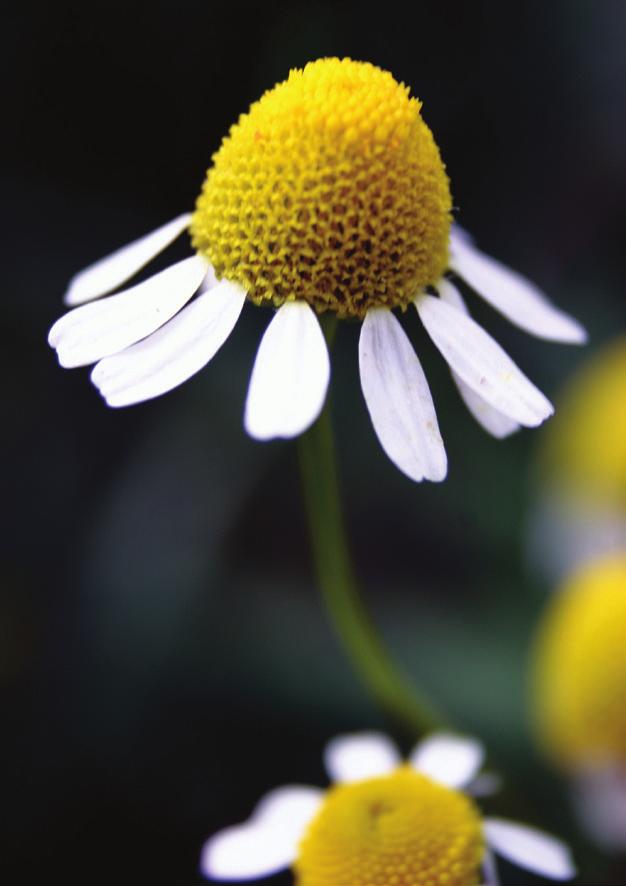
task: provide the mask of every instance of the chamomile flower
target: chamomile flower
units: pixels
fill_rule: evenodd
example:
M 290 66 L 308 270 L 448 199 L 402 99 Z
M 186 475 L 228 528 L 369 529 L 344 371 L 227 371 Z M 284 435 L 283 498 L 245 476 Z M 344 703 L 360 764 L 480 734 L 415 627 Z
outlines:
M 565 581 L 550 602 L 540 625 L 532 659 L 533 679 L 532 706 L 538 741 L 557 767 L 572 777 L 578 811 L 586 827 L 599 842 L 612 847 L 626 848 L 626 557 L 625 553 L 600 559 L 577 571 Z
M 530 527 L 531 557 L 554 579 L 560 579 L 586 562 L 602 556 L 626 551 L 626 336 L 622 335 L 605 345 L 588 359 L 570 380 L 559 402 L 558 415 L 546 434 L 539 461 L 541 485 Z
M 65 301 L 76 308 L 53 325 L 48 338 L 65 368 L 96 363 L 91 378 L 109 406 L 120 407 L 144 401 L 173 389 L 206 365 L 229 337 L 246 302 L 275 311 L 258 347 L 246 400 L 244 423 L 249 434 L 259 440 L 296 437 L 315 421 L 324 403 L 330 374 L 330 356 L 316 315 L 325 313 L 360 321 L 359 366 L 363 393 L 376 434 L 389 458 L 412 480 L 443 480 L 448 466 L 428 385 L 418 358 L 394 311 L 415 307 L 426 330 L 450 366 L 463 400 L 489 433 L 502 438 L 522 426 L 537 426 L 552 413 L 552 406 L 491 337 L 473 321 L 450 274 L 459 276 L 513 323 L 540 338 L 579 343 L 586 337 L 580 324 L 549 303 L 534 285 L 477 249 L 469 237 L 452 224 L 449 181 L 434 138 L 422 118 L 420 102 L 389 73 L 367 63 L 332 58 L 313 61 L 264 94 L 231 128 L 214 157 L 194 213 L 182 216 L 83 271 L 72 280 Z M 109 295 L 188 228 L 195 255 L 116 295 Z
M 326 747 L 325 764 L 334 785 L 325 791 L 311 787 L 291 786 L 276 789 L 262 799 L 247 822 L 220 832 L 205 842 L 200 866 L 206 877 L 220 881 L 246 881 L 292 867 L 298 886 L 412 886 L 421 883 L 445 886 L 467 886 L 481 882 L 487 886 L 498 883 L 493 855 L 494 851 L 525 869 L 556 880 L 570 879 L 575 873 L 568 849 L 559 841 L 535 829 L 501 819 L 483 817 L 471 796 L 481 790 L 479 771 L 483 761 L 483 747 L 474 740 L 436 733 L 418 744 L 405 763 L 389 738 L 376 732 L 337 737 Z

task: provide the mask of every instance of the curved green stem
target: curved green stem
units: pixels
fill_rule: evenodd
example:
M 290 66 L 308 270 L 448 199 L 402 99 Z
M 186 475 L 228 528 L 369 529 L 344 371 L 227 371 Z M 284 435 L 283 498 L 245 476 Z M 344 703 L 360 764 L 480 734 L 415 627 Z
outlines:
M 327 611 L 355 671 L 387 714 L 413 736 L 441 727 L 441 719 L 396 668 L 385 648 L 362 602 L 352 568 L 341 509 L 333 433 L 327 404 L 315 425 L 300 439 L 300 459 L 302 480 L 317 574 Z

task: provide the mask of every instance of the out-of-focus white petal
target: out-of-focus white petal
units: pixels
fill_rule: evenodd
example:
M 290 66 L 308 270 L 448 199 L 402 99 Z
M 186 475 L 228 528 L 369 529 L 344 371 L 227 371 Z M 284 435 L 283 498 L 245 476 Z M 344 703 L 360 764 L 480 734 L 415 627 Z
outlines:
M 450 366 L 465 383 L 496 409 L 523 425 L 533 427 L 539 424 L 554 412 L 553 407 L 547 399 L 527 378 L 496 342 L 471 318 L 440 299 L 427 295 L 420 295 L 415 301 L 416 308 L 428 333 Z
M 317 418 L 323 406 L 330 376 L 330 364 L 327 346 L 316 315 L 307 303 L 302 301 L 291 301 L 283 304 L 273 318 L 264 334 L 258 349 L 250 381 L 245 408 L 244 423 L 247 432 L 259 441 L 275 438 L 292 438 L 306 430 Z
M 234 327 L 245 302 L 245 291 L 238 285 L 224 280 L 212 289 L 200 295 L 167 324 L 149 337 L 114 356 L 106 358 L 96 365 L 90 377 L 110 407 L 121 407 L 147 400 L 169 391 L 184 382 L 208 363 L 226 340 Z
M 443 733 L 435 733 L 418 743 L 410 757 L 410 764 L 417 770 L 439 783 L 451 788 L 461 789 L 473 780 L 482 765 L 484 758 L 484 749 L 481 743 L 474 739 Z
M 494 772 L 484 772 L 479 774 L 468 783 L 464 788 L 464 793 L 476 798 L 489 797 L 500 791 L 502 787 L 502 779 L 500 775 Z
M 95 303 L 83 305 L 64 315 L 51 328 L 48 339 L 51 346 L 56 349 L 60 364 L 67 369 L 93 363 L 102 358 L 119 352 L 155 331 L 174 315 L 196 292 L 207 272 L 208 264 L 201 256 L 193 256 L 170 267 L 134 287 Z
M 460 276 L 479 294 L 512 322 L 529 333 L 544 339 L 574 344 L 585 343 L 587 336 L 586 331 L 578 321 L 553 305 L 541 291 L 531 282 L 495 259 L 478 250 L 466 237 L 460 236 L 453 227 L 451 234 L 451 245 L 450 268 Z
M 467 408 L 479 424 L 490 434 L 501 440 L 519 430 L 520 426 L 517 422 L 497 410 L 465 383 L 455 371 L 451 370 L 452 377 Z M 440 297 L 449 304 L 469 316 L 469 312 L 461 295 L 455 286 L 444 278 L 439 283 L 437 287 Z
M 191 215 L 187 213 L 181 215 L 150 233 L 136 240 L 84 269 L 73 277 L 64 298 L 66 304 L 73 306 L 92 300 L 111 291 L 124 283 L 175 240 L 189 225 Z
M 569 848 L 561 841 L 539 830 L 503 819 L 490 817 L 483 820 L 484 831 L 488 845 L 496 852 L 519 866 L 545 877 L 556 880 L 567 880 L 573 878 L 576 872 Z
M 447 460 L 426 378 L 412 346 L 397 319 L 387 309 L 373 309 L 367 313 L 362 325 L 359 343 L 359 364 L 362 389 L 373 426 L 383 449 L 394 464 L 411 479 L 418 481 L 425 479 L 439 482 L 445 478 L 447 470 Z
M 587 832 L 599 845 L 611 851 L 624 851 L 626 847 L 626 774 L 621 767 L 605 765 L 591 768 L 587 771 L 580 774 L 575 783 L 574 796 L 575 805 L 580 819 Z
M 291 865 L 296 857 L 297 848 L 306 828 L 317 812 L 323 799 L 323 791 L 314 788 L 295 786 L 287 786 L 274 791 L 263 798 L 246 823 L 222 830 L 206 841 L 202 850 L 201 869 L 204 875 L 213 879 L 225 881 L 254 879 L 275 873 Z
M 401 765 L 401 758 L 393 742 L 383 734 L 376 731 L 336 737 L 327 744 L 324 755 L 325 766 L 331 780 L 338 782 L 354 782 L 390 773 Z
M 530 519 L 528 538 L 529 558 L 547 577 L 554 588 L 569 574 L 587 562 L 626 551 L 626 517 L 622 508 L 616 505 L 611 506 L 602 501 L 594 501 L 583 492 L 579 493 L 547 487 L 536 504 Z
M 500 884 L 495 857 L 489 848 L 486 848 L 484 854 L 482 863 L 483 879 L 482 886 L 500 886 Z

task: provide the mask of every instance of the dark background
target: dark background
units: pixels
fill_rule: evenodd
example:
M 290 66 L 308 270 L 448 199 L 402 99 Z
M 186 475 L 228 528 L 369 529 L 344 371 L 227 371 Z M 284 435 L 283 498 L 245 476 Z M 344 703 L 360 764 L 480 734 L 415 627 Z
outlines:
M 373 61 L 413 86 L 447 163 L 459 218 L 484 248 L 531 276 L 591 330 L 591 352 L 623 327 L 625 76 L 626 5 L 619 0 L 340 3 L 74 2 L 16 4 L 2 15 L 4 245 L 2 298 L 3 526 L 0 553 L 0 684 L 2 688 L 2 880 L 8 883 L 42 883 L 53 875 L 64 883 L 195 884 L 201 843 L 210 832 L 244 818 L 265 790 L 286 782 L 326 784 L 320 757 L 325 740 L 339 731 L 387 725 L 350 671 L 323 614 L 313 581 L 293 444 L 258 445 L 243 434 L 241 416 L 247 380 L 266 313 L 248 310 L 232 338 L 208 368 L 167 397 L 126 411 L 107 410 L 82 371 L 61 371 L 44 341 L 69 277 L 84 265 L 193 206 L 212 152 L 233 120 L 292 67 L 332 53 Z M 540 762 L 528 733 L 525 692 L 527 648 L 548 587 L 524 560 L 525 525 L 535 491 L 532 465 L 544 431 L 524 432 L 503 444 L 488 438 L 466 414 L 435 351 L 414 322 L 409 329 L 430 381 L 451 463 L 446 484 L 414 486 L 392 467 L 377 446 L 362 400 L 356 368 L 357 327 L 342 325 L 333 356 L 333 395 L 347 514 L 359 573 L 371 608 L 398 660 L 462 729 L 482 736 L 506 776 L 507 788 L 488 808 L 542 825 L 572 840 L 587 886 L 626 882 L 624 863 L 600 857 L 575 827 L 565 785 Z M 530 339 L 474 300 L 473 312 L 552 398 L 586 352 Z M 531 879 L 507 867 L 508 883 Z M 183 241 L 165 259 L 188 249 Z

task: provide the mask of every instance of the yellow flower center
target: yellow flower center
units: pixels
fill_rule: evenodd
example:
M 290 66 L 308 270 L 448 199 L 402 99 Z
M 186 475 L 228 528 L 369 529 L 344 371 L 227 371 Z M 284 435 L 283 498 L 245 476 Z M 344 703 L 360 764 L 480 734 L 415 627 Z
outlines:
M 389 73 L 370 64 L 332 58 L 311 62 L 302 70 L 291 70 L 288 79 L 264 94 L 230 130 L 212 160 L 191 224 L 193 246 L 211 261 L 219 278 L 225 277 L 244 286 L 252 302 L 279 305 L 287 300 L 304 299 L 319 312 L 330 310 L 341 316 L 362 317 L 370 307 L 406 307 L 423 286 L 437 282 L 447 265 L 451 202 L 448 178 L 430 130 L 420 116 L 420 102 Z
M 534 699 L 536 724 L 539 738 L 558 764 L 573 768 L 586 763 L 617 762 L 626 765 L 626 555 L 601 560 L 575 574 L 552 601 L 538 635 L 534 663 Z
M 468 886 L 479 882 L 479 870 L 484 851 L 481 819 L 472 802 L 462 794 L 439 785 L 408 767 L 403 767 L 390 775 L 347 785 L 338 785 L 330 790 L 320 811 L 310 825 L 301 843 L 295 867 L 298 886 L 435 886 Z

